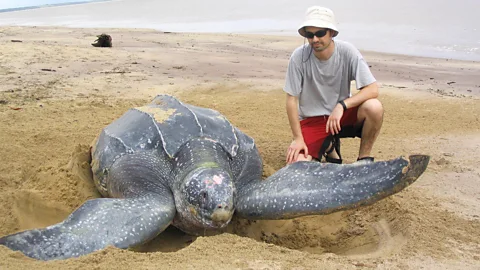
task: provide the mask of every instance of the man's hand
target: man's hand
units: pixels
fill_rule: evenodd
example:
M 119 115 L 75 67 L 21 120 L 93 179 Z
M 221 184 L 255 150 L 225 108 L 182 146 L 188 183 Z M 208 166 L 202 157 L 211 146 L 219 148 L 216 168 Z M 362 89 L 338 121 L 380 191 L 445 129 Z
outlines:
M 326 133 L 330 133 L 333 135 L 335 135 L 339 133 L 341 129 L 340 121 L 343 115 L 344 111 L 344 110 L 341 104 L 337 104 L 333 110 L 327 121 L 326 128 Z
M 299 155 L 304 155 L 304 158 L 308 158 L 308 149 L 303 139 L 299 139 L 292 141 L 292 142 L 288 149 L 287 154 L 286 160 L 287 164 L 290 164 L 297 161 Z M 300 153 L 302 151 L 305 153 Z

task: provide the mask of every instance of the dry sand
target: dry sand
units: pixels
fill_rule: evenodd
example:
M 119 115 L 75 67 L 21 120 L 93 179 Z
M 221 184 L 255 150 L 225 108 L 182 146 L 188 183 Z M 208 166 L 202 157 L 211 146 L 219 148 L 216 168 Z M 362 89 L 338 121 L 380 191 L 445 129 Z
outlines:
M 245 132 L 255 138 L 265 163 L 265 177 L 284 165 L 284 155 L 291 136 L 285 112 L 282 87 L 289 53 L 304 41 L 298 38 L 257 36 L 161 33 L 148 30 L 104 30 L 113 36 L 114 48 L 95 48 L 89 45 L 103 31 L 95 29 L 4 27 L 0 29 L 0 164 L 0 236 L 23 230 L 50 225 L 60 221 L 87 199 L 99 197 L 90 179 L 88 147 L 100 130 L 131 107 L 148 103 L 156 94 L 167 93 L 175 95 L 184 101 L 218 110 Z M 425 174 L 408 189 L 371 206 L 324 216 L 313 216 L 281 221 L 256 221 L 234 220 L 225 234 L 193 238 L 171 227 L 147 245 L 129 251 L 111 248 L 75 259 L 47 262 L 35 261 L 0 245 L 0 269 L 133 269 L 369 269 L 480 269 L 480 170 L 478 161 L 480 157 L 480 63 L 389 55 L 365 52 L 365 56 L 381 86 L 381 98 L 386 110 L 385 124 L 373 152 L 378 160 L 417 153 L 432 155 L 431 163 Z M 345 139 L 342 150 L 347 162 L 355 160 L 359 140 Z

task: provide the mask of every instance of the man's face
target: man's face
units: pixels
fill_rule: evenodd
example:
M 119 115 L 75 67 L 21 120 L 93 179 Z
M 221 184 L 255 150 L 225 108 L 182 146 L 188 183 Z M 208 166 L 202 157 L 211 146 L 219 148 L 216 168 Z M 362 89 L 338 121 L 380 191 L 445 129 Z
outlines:
M 320 52 L 326 49 L 330 44 L 332 40 L 332 33 L 333 32 L 328 29 L 324 28 L 312 27 L 310 26 L 305 28 L 306 32 L 306 36 L 309 42 L 312 47 L 316 52 Z

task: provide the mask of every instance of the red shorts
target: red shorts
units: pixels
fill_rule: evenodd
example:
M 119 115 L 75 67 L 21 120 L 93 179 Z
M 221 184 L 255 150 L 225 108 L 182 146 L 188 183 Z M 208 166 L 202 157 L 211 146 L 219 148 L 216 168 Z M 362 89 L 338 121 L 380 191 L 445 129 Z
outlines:
M 326 133 L 326 124 L 329 116 L 322 116 L 310 117 L 300 121 L 301 129 L 303 137 L 308 149 L 308 153 L 315 158 L 319 159 L 319 155 L 322 145 L 327 137 L 331 135 L 331 133 Z M 355 127 L 357 121 L 357 117 L 358 107 L 354 107 L 346 110 L 343 115 L 340 122 L 341 126 L 339 137 L 361 137 L 361 126 Z

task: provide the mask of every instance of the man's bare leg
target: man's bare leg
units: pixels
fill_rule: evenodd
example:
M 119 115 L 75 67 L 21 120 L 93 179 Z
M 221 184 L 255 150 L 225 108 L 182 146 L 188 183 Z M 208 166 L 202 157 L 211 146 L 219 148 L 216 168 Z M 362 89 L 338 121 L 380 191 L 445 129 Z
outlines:
M 358 158 L 369 157 L 371 153 L 374 143 L 379 135 L 380 131 L 383 121 L 383 115 L 384 111 L 381 102 L 377 99 L 369 99 L 359 106 L 357 116 L 357 120 L 359 123 L 363 122 L 362 136 L 360 145 L 359 154 Z

